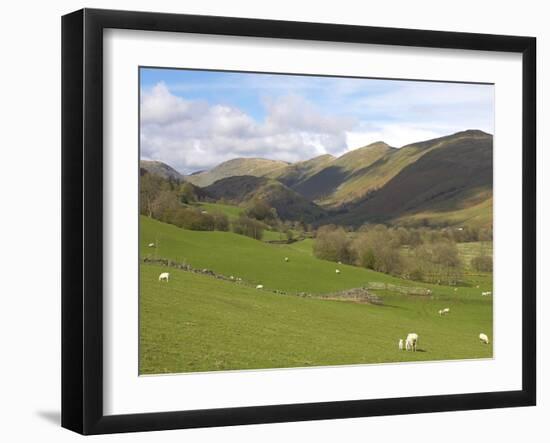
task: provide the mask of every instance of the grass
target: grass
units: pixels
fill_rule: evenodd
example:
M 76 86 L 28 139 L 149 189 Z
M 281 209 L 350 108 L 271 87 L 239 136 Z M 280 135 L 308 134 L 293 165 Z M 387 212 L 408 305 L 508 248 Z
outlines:
M 243 212 L 243 208 L 233 205 L 217 203 L 202 202 L 194 205 L 206 211 L 211 212 L 220 212 L 224 214 L 228 217 L 230 221 L 236 219 Z
M 428 288 L 439 294 L 452 294 L 454 289 L 450 287 L 426 284 L 406 280 L 363 268 L 317 259 L 310 254 L 312 242 L 310 239 L 288 245 L 272 245 L 229 232 L 186 230 L 142 216 L 141 221 L 141 257 L 160 257 L 187 263 L 196 268 L 206 268 L 227 276 L 239 277 L 254 285 L 261 284 L 268 289 L 277 289 L 292 292 L 326 293 L 351 288 L 364 286 L 371 282 L 382 282 L 405 286 L 420 286 Z M 478 290 L 466 287 L 461 290 L 472 295 Z M 151 241 L 157 245 L 156 249 L 146 247 Z M 336 274 L 336 269 L 340 270 L 341 274 Z M 288 263 L 283 259 L 289 257 Z
M 140 374 L 293 367 L 492 357 L 492 346 L 481 345 L 477 335 L 483 331 L 492 339 L 492 297 L 482 297 L 476 287 L 460 287 L 457 292 L 452 287 L 430 285 L 412 282 L 361 268 L 319 260 L 312 256 L 312 240 L 308 239 L 288 245 L 272 245 L 228 232 L 208 232 L 190 231 L 141 217 L 141 256 L 161 257 L 189 263 L 196 268 L 208 268 L 220 274 L 242 277 L 244 284 L 216 279 L 210 276 L 142 263 L 140 277 Z M 383 298 L 384 306 L 293 296 L 295 292 L 323 293 L 363 286 L 369 282 L 381 282 L 432 288 L 433 297 L 400 295 L 385 291 L 376 292 Z M 397 349 L 397 341 L 409 332 L 419 333 L 419 353 L 401 352 Z M 168 283 L 158 281 L 158 274 L 169 270 L 171 277 Z M 451 314 L 445 317 L 437 316 L 437 310 L 450 306 Z M 285 290 L 288 295 L 274 294 L 273 290 Z M 264 290 L 253 289 L 255 284 L 264 284 Z M 146 247 L 149 242 L 156 242 L 156 248 Z M 334 273 L 337 267 L 342 274 Z
M 201 275 L 172 269 L 169 283 L 158 281 L 159 272 L 167 271 L 165 267 L 142 264 L 140 276 L 140 374 L 150 374 L 241 369 L 296 367 L 430 360 L 492 357 L 492 345 L 481 345 L 477 336 L 481 331 L 491 335 L 492 325 L 491 304 L 480 298 L 473 299 L 460 296 L 432 301 L 423 297 L 385 296 L 386 306 L 377 306 L 336 301 L 325 301 L 288 295 L 278 295 Z M 419 353 L 398 351 L 397 341 L 411 331 L 419 333 Z M 445 317 L 438 316 L 436 311 L 442 307 L 451 307 L 451 314 Z

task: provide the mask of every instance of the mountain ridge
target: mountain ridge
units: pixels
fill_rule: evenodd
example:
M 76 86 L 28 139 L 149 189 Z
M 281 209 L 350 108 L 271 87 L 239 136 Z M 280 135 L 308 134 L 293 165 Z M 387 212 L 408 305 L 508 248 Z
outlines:
M 208 171 L 184 176 L 161 162 L 148 162 L 148 167 L 168 176 L 178 174 L 180 178 L 206 190 L 215 191 L 213 196 L 241 204 L 249 198 L 266 198 L 270 204 L 276 202 L 277 208 L 286 218 L 297 220 L 304 217 L 317 224 L 333 223 L 357 226 L 367 222 L 400 223 L 424 223 L 432 219 L 440 224 L 473 222 L 486 225 L 492 223 L 492 161 L 493 135 L 479 130 L 466 130 L 444 136 L 408 144 L 400 148 L 395 148 L 383 142 L 376 142 L 348 152 L 338 157 L 325 154 L 294 163 L 258 158 L 237 158 L 222 163 Z M 301 216 L 292 212 L 305 211 Z M 196 183 L 209 183 L 202 186 Z

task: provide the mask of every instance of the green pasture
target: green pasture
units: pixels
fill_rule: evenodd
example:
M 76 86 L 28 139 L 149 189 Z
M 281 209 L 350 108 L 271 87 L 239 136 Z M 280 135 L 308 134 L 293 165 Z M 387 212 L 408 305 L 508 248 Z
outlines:
M 423 297 L 399 296 L 386 295 L 384 306 L 320 300 L 289 295 L 279 295 L 202 275 L 171 269 L 169 282 L 158 282 L 158 275 L 168 268 L 155 265 L 142 264 L 140 276 L 140 374 L 150 374 L 226 370 L 317 366 L 448 359 L 489 358 L 492 354 L 492 346 L 479 343 L 478 334 L 483 331 L 492 337 L 492 311 L 490 302 L 479 298 L 469 299 L 463 296 L 450 297 L 433 301 Z M 396 343 L 410 332 L 419 333 L 418 353 L 400 351 Z M 443 307 L 450 307 L 452 313 L 441 318 L 436 311 Z
M 397 278 L 354 266 L 340 265 L 313 257 L 311 238 L 288 245 L 273 245 L 228 232 L 212 232 L 189 231 L 144 217 L 140 220 L 140 245 L 142 258 L 165 258 L 187 263 L 198 269 L 207 268 L 219 274 L 243 278 L 242 284 L 157 265 L 142 263 L 140 275 L 140 374 L 282 367 L 292 367 L 492 357 L 492 345 L 482 345 L 478 339 L 479 332 L 484 332 L 492 339 L 492 297 L 483 297 L 475 286 L 452 287 L 428 285 Z M 401 286 L 426 287 L 432 289 L 432 296 L 401 295 L 387 291 L 375 291 L 384 300 L 382 306 L 340 301 L 331 301 L 294 295 L 300 292 L 319 294 L 363 286 L 370 282 L 389 283 Z M 419 353 L 399 352 L 396 342 L 410 332 L 419 333 Z M 170 282 L 158 282 L 160 272 L 170 272 Z M 452 312 L 442 318 L 437 311 L 448 306 Z M 264 290 L 254 289 L 257 284 L 263 284 Z M 274 290 L 285 291 L 287 295 L 275 294 Z M 147 247 L 154 242 L 156 247 Z

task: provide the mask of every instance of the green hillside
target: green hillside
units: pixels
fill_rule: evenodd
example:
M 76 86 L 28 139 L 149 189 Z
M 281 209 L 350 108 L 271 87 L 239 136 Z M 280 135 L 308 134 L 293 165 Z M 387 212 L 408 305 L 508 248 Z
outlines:
M 158 275 L 167 268 L 150 265 L 141 265 L 140 282 L 140 374 L 176 373 L 181 372 L 316 366 L 470 358 L 491 358 L 493 345 L 482 345 L 477 337 L 480 331 L 491 331 L 492 318 L 490 302 L 480 300 L 470 300 L 462 296 L 430 302 L 421 297 L 386 296 L 387 306 L 383 306 L 311 299 L 287 295 L 277 295 L 200 275 L 170 269 L 171 279 L 167 284 L 158 281 Z M 398 351 L 397 341 L 411 331 L 419 333 L 419 353 Z M 435 313 L 442 307 L 450 307 L 453 314 L 442 318 Z
M 199 207 L 204 210 L 211 212 L 220 212 L 226 215 L 231 220 L 235 219 L 243 212 L 243 208 L 233 205 L 224 204 L 220 203 L 202 202 L 198 202 L 193 205 Z
M 210 170 L 186 176 L 185 180 L 202 187 L 208 186 L 219 180 L 230 177 L 239 176 L 248 176 L 263 177 L 275 171 L 285 168 L 289 164 L 281 161 L 259 158 L 236 158 L 222 163 Z
M 209 232 L 189 231 L 142 217 L 140 227 L 141 256 L 173 259 L 186 262 L 199 269 L 206 268 L 220 274 L 238 276 L 244 280 L 240 283 L 154 264 L 141 263 L 140 268 L 140 374 L 311 366 L 492 357 L 492 347 L 481 344 L 476 336 L 482 331 L 492 337 L 492 297 L 480 297 L 480 289 L 463 287 L 456 291 L 451 287 L 433 286 L 432 297 L 403 295 L 383 290 L 377 292 L 383 299 L 383 306 L 296 296 L 297 292 L 322 293 L 361 286 L 371 282 L 383 282 L 404 285 L 418 284 L 364 269 L 318 260 L 311 255 L 311 239 L 289 245 L 271 245 L 226 232 Z M 411 331 L 419 334 L 419 353 L 398 351 L 397 341 Z M 170 282 L 158 282 L 158 274 L 169 271 Z M 451 308 L 451 315 L 440 317 L 436 311 L 445 307 Z M 147 243 L 156 241 L 156 248 L 148 248 Z M 264 290 L 255 289 L 256 284 L 264 284 Z M 339 276 L 334 271 L 337 266 L 342 272 Z
M 318 156 L 308 160 L 290 164 L 284 168 L 275 170 L 267 175 L 268 177 L 277 179 L 282 183 L 292 188 L 297 186 L 326 167 L 335 160 L 335 157 L 329 154 Z
M 345 214 L 337 216 L 333 222 L 358 226 L 366 221 L 384 222 L 422 217 L 432 223 L 458 223 L 473 219 L 479 225 L 491 226 L 492 220 L 492 156 L 492 136 L 478 131 L 467 131 L 448 137 L 413 147 L 426 151 L 416 160 L 403 168 L 383 186 L 364 198 L 348 206 Z M 402 148 L 399 153 L 408 148 Z
M 238 205 L 242 203 L 249 203 L 256 199 L 262 200 L 270 206 L 276 209 L 279 217 L 284 220 L 302 220 L 306 222 L 310 222 L 321 219 L 326 215 L 324 210 L 280 182 L 276 180 L 264 177 L 244 176 L 236 176 L 220 180 L 209 186 L 203 189 L 209 194 L 219 200 L 228 201 Z
M 312 256 L 312 240 L 308 239 L 292 244 L 272 245 L 230 232 L 185 230 L 141 215 L 140 220 L 140 237 L 141 257 L 164 258 L 187 263 L 198 269 L 206 268 L 227 276 L 239 277 L 252 285 L 262 284 L 268 290 L 277 289 L 292 292 L 324 293 L 363 286 L 373 282 L 391 283 L 397 285 L 429 288 L 439 295 L 454 294 L 454 288 L 413 282 L 363 268 L 318 259 Z M 461 293 L 469 295 L 477 295 L 479 291 L 474 288 L 461 288 Z M 148 243 L 156 243 L 156 248 L 149 248 Z M 284 261 L 285 256 L 289 258 L 289 262 Z M 334 272 L 338 267 L 340 274 Z
M 325 167 L 315 174 L 293 186 L 292 188 L 309 199 L 323 203 L 342 185 L 359 171 L 371 165 L 394 149 L 382 142 L 378 142 L 361 148 L 353 150 L 334 160 L 329 163 Z

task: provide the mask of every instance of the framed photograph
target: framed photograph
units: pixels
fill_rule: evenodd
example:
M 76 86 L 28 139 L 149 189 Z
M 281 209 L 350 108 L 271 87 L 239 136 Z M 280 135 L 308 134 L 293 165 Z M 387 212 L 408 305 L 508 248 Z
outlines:
M 62 426 L 83 434 L 93 434 L 536 405 L 535 75 L 536 43 L 535 38 L 236 18 L 83 9 L 62 18 L 62 270 Z

